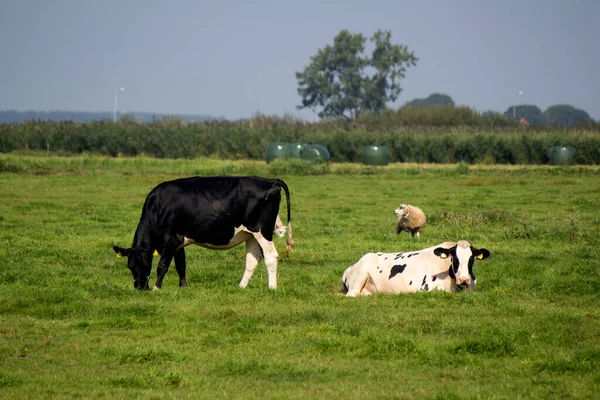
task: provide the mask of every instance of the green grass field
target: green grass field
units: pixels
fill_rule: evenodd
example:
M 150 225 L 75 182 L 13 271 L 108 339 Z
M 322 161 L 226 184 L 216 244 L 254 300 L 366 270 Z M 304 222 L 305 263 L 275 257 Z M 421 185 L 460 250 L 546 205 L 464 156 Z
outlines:
M 112 159 L 91 156 L 57 157 L 5 154 L 0 156 L 0 392 L 3 399 L 64 398 L 292 398 L 351 399 L 426 398 L 439 399 L 598 398 L 600 391 L 600 167 L 427 165 L 399 164 L 374 169 L 350 164 L 314 167 L 297 164 L 205 160 Z M 145 195 L 163 180 L 198 174 L 256 174 L 284 179 L 290 189 L 295 252 L 287 254 L 284 239 L 275 239 L 280 254 L 278 290 L 268 290 L 266 269 L 262 261 L 246 289 L 237 288 L 244 269 L 244 246 L 221 252 L 191 246 L 187 250 L 189 288 L 179 289 L 176 271 L 172 265 L 161 291 L 136 292 L 125 259 L 117 259 L 111 246 L 131 244 Z M 345 298 L 341 293 L 341 273 L 368 251 L 412 251 L 448 240 L 464 239 L 491 252 L 491 257 L 474 265 L 478 283 L 475 293 L 425 293 Z M 420 241 L 394 233 L 394 210 L 401 202 L 418 205 L 426 212 L 429 221 Z

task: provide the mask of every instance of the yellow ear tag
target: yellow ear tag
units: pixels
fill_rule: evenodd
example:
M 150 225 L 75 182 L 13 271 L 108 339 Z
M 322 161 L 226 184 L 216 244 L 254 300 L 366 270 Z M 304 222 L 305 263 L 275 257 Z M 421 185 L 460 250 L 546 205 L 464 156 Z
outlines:
M 118 252 L 117 254 L 117 258 L 121 258 L 122 256 L 121 252 Z
M 159 254 L 157 250 L 155 250 L 153 254 L 153 256 L 159 256 Z
M 441 255 L 440 253 L 440 258 L 444 259 L 447 258 L 447 254 L 443 253 Z
M 480 254 L 476 257 L 481 260 L 482 258 L 483 260 L 483 254 Z

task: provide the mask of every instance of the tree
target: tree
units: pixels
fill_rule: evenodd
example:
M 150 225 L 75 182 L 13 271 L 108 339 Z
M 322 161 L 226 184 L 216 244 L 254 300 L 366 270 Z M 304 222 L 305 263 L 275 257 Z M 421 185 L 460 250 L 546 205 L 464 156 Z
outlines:
M 299 84 L 298 92 L 302 99 L 302 105 L 298 106 L 299 109 L 308 108 L 314 110 L 320 109 L 318 115 L 322 118 L 330 117 L 351 120 L 364 113 L 375 112 L 385 109 L 387 103 L 395 101 L 401 92 L 399 81 L 404 78 L 407 67 L 416 65 L 418 58 L 405 46 L 391 44 L 391 33 L 387 31 L 377 31 L 369 40 L 375 45 L 371 57 L 364 55 L 366 38 L 361 34 L 353 34 L 343 29 L 334 39 L 334 44 L 318 50 L 316 55 L 311 58 L 311 63 L 301 72 L 295 72 Z
M 532 105 L 517 105 L 511 106 L 504 112 L 505 117 L 513 118 L 513 116 L 518 120 L 524 119 L 530 124 L 539 124 L 541 117 L 541 111 L 538 106 Z
M 589 115 L 586 111 L 576 108 L 570 105 L 555 105 L 547 108 L 541 115 L 541 122 L 546 125 L 572 127 L 577 125 L 577 124 L 591 119 Z
M 453 107 L 455 104 L 452 98 L 446 94 L 434 93 L 424 99 L 417 98 L 410 101 L 404 104 L 403 108 L 412 107 L 422 107 L 445 106 L 449 106 Z
M 508 118 L 506 115 L 496 111 L 489 110 L 481 113 L 481 122 L 484 126 L 492 128 L 497 127 L 502 127 L 515 126 L 516 122 L 513 120 L 512 115 Z

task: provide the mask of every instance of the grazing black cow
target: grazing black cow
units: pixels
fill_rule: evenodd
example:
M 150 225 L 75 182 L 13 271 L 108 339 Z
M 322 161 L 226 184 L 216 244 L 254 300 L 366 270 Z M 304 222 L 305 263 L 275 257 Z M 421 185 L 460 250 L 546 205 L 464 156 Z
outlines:
M 211 249 L 229 249 L 246 242 L 246 269 L 239 286 L 245 288 L 260 260 L 264 257 L 268 272 L 268 284 L 270 289 L 276 289 L 278 253 L 273 243 L 273 234 L 279 209 L 282 187 L 286 194 L 288 227 L 286 239 L 289 251 L 293 251 L 290 217 L 290 197 L 287 185 L 282 180 L 253 177 L 193 177 L 164 182 L 155 187 L 146 198 L 131 248 L 112 247 L 118 256 L 127 256 L 129 268 L 133 275 L 135 289 L 148 289 L 153 254 L 156 250 L 160 256 L 157 268 L 157 279 L 154 289 L 160 289 L 173 257 L 181 288 L 186 286 L 186 260 L 184 247 L 194 244 Z

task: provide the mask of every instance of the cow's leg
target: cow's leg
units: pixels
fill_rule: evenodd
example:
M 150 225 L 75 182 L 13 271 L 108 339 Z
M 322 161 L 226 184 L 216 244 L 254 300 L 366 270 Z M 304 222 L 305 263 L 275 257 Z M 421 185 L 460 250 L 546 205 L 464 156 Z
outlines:
M 239 285 L 241 288 L 245 288 L 249 282 L 259 262 L 262 258 L 262 254 L 261 249 L 256 239 L 253 237 L 246 241 L 246 268 L 242 279 Z
M 372 293 L 368 290 L 363 290 L 369 278 L 369 274 L 367 270 L 368 266 L 365 265 L 362 258 L 358 263 L 348 268 L 344 274 L 345 276 L 345 283 L 348 289 L 346 296 L 351 297 L 355 297 L 361 295 L 367 295 Z
M 159 290 L 162 286 L 162 282 L 166 274 L 169 269 L 169 265 L 171 265 L 171 260 L 173 260 L 173 250 L 169 250 L 165 249 L 160 256 L 160 260 L 158 261 L 158 265 L 156 268 L 156 283 L 152 289 L 153 290 Z
M 262 234 L 258 233 L 259 234 L 254 234 L 254 237 L 260 246 L 262 250 L 263 255 L 265 263 L 267 267 L 268 275 L 268 284 L 270 289 L 276 289 L 277 285 L 277 273 L 278 253 L 275 247 L 273 242 L 266 239 Z
M 160 255 L 160 259 L 157 268 L 157 280 L 153 290 L 161 289 L 164 277 L 168 271 L 170 264 L 174 257 L 176 258 L 176 269 L 180 278 L 180 287 L 182 282 L 182 270 L 183 272 L 183 279 L 185 282 L 185 270 L 186 266 L 185 261 L 185 253 L 183 252 L 184 242 L 184 238 L 182 237 L 168 235 L 164 241 L 164 247 L 162 249 L 157 249 Z M 181 250 L 181 254 L 177 254 L 179 250 Z
M 157 277 L 156 284 L 152 290 L 161 289 L 164 277 L 168 270 L 172 260 L 182 241 L 174 238 L 168 238 L 165 242 L 164 248 L 161 251 L 159 248 L 160 258 L 157 268 Z
M 175 251 L 174 257 L 175 267 L 177 272 L 179 276 L 179 286 L 182 288 L 187 286 L 186 277 L 186 256 L 184 248 L 180 248 L 179 250 Z
M 160 259 L 157 268 L 157 279 L 153 290 L 161 289 L 164 277 L 168 270 L 171 262 L 173 258 L 173 251 L 163 250 L 162 254 L 160 254 Z

